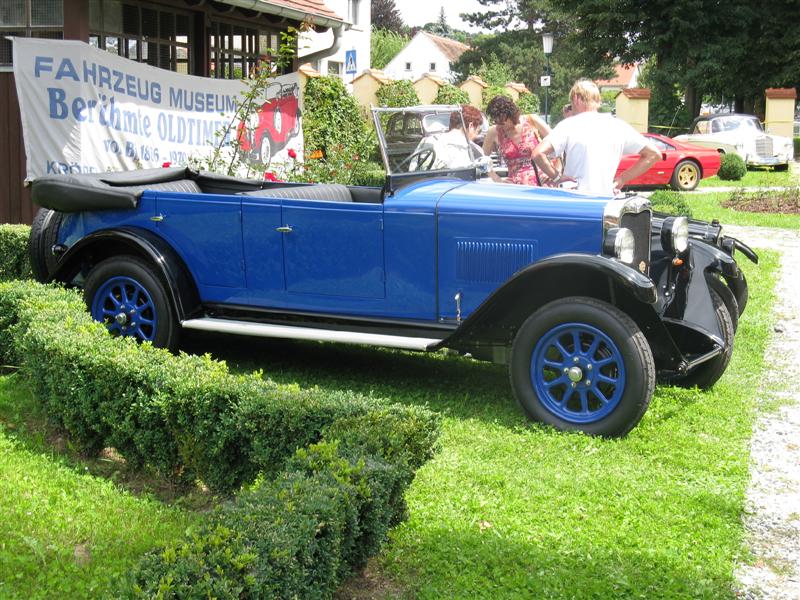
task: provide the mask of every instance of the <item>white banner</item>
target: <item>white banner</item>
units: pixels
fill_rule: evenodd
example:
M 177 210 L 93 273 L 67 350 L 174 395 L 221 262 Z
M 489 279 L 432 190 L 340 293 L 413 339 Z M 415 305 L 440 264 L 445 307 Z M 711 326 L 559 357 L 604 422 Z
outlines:
M 250 163 L 286 162 L 290 147 L 301 158 L 303 142 L 300 105 L 299 77 L 296 73 L 274 79 L 256 104 L 256 111 L 243 122 L 231 124 L 247 87 L 244 81 L 214 79 L 180 74 L 126 59 L 92 47 L 80 41 L 14 38 L 14 73 L 20 106 L 29 180 L 45 174 L 103 172 L 188 164 L 209 156 L 225 130 L 224 153 L 230 157 L 237 146 Z

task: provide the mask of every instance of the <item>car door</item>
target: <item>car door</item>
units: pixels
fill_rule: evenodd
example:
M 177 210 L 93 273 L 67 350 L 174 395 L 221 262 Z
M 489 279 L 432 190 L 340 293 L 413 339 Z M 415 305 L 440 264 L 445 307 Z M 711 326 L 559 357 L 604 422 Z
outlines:
M 241 196 L 192 193 L 173 193 L 159 192 L 156 198 L 156 229 L 179 253 L 197 281 L 202 299 L 224 301 L 228 296 L 231 288 L 243 288 L 245 284 L 241 228 Z
M 349 202 L 283 198 L 282 205 L 284 268 L 286 288 L 289 295 L 315 295 L 318 300 L 306 299 L 303 305 L 324 310 L 330 307 L 330 301 L 324 297 L 353 298 L 385 298 L 385 279 L 383 245 L 383 205 L 375 203 Z

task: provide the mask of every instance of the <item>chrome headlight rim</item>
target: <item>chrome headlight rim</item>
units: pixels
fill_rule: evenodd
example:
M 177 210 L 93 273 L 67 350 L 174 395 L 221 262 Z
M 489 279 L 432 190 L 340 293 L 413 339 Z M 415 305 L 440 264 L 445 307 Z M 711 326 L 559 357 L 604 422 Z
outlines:
M 629 265 L 633 264 L 635 257 L 635 238 L 632 230 L 624 227 L 615 227 L 608 230 L 604 243 L 604 252 L 615 257 L 619 261 Z
M 667 254 L 679 255 L 683 253 L 688 249 L 689 235 L 689 221 L 687 217 L 683 216 L 673 216 L 665 219 L 662 225 L 661 236 L 661 241 L 662 247 Z

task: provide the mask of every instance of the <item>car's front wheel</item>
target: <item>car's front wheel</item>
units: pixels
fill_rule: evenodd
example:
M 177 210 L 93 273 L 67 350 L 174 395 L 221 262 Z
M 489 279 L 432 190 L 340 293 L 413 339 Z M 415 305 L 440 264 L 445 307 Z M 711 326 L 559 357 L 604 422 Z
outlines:
M 587 297 L 571 297 L 549 303 L 531 315 L 520 327 L 513 342 L 510 366 L 510 377 L 515 396 L 529 417 L 563 430 L 580 430 L 592 435 L 623 436 L 637 424 L 649 406 L 655 383 L 655 369 L 652 354 L 644 335 L 632 319 L 610 304 Z
M 140 341 L 148 341 L 159 347 L 174 348 L 178 339 L 177 323 L 164 286 L 152 268 L 145 262 L 134 256 L 116 256 L 100 262 L 89 273 L 84 284 L 84 298 L 93 319 L 104 324 L 112 335 L 133 337 Z
M 271 161 L 272 155 L 272 146 L 271 141 L 268 135 L 264 133 L 261 138 L 259 146 L 259 160 L 265 168 L 269 167 Z
M 669 185 L 675 190 L 680 191 L 690 191 L 695 189 L 698 185 L 701 178 L 701 174 L 699 165 L 693 161 L 689 160 L 684 160 L 676 165 Z

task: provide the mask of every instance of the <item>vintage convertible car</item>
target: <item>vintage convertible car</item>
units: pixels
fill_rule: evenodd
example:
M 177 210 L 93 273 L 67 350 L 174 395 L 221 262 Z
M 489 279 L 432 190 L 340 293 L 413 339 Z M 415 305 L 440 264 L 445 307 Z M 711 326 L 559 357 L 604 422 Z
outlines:
M 37 277 L 82 287 L 90 313 L 112 333 L 174 348 L 182 330 L 202 330 L 244 335 L 344 342 L 427 351 L 446 348 L 508 365 L 513 393 L 529 417 L 557 427 L 608 436 L 623 436 L 638 423 L 650 403 L 657 376 L 678 385 L 711 387 L 724 372 L 731 356 L 736 325 L 747 301 L 747 284 L 733 257 L 736 248 L 756 258 L 743 243 L 721 235 L 718 223 L 690 222 L 684 217 L 652 216 L 648 200 L 635 196 L 613 198 L 481 181 L 476 167 L 426 171 L 432 149 L 422 146 L 398 162 L 393 161 L 380 124 L 399 111 L 426 114 L 459 110 L 455 107 L 419 107 L 411 109 L 375 109 L 375 122 L 388 172 L 384 188 L 279 183 L 231 178 L 180 168 L 80 176 L 47 176 L 33 182 L 33 200 L 43 207 L 32 228 L 30 250 Z
M 765 132 L 759 119 L 753 115 L 730 113 L 720 113 L 701 116 L 695 119 L 692 125 L 690 134 L 675 136 L 675 140 L 718 150 L 720 153 L 737 152 L 748 166 L 774 166 L 778 169 L 786 170 L 794 154 L 793 142 L 791 138 L 769 134 Z

